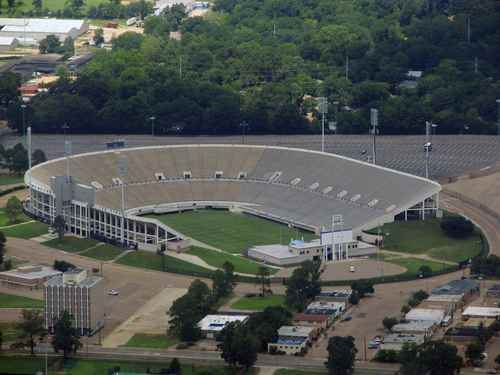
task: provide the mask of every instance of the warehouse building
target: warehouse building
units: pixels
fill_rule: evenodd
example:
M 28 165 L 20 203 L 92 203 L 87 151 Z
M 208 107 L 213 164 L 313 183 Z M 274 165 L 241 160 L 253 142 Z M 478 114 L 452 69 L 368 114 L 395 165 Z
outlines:
M 49 35 L 53 35 L 62 41 L 70 37 L 74 39 L 88 31 L 88 24 L 83 20 L 61 19 L 37 18 L 0 18 L 0 37 L 9 37 L 16 38 L 20 44 L 24 44 L 24 41 L 29 41 L 31 45 L 32 39 L 38 43 Z
M 56 277 L 51 278 L 45 285 L 44 295 L 45 303 L 44 317 L 45 319 L 45 326 L 49 332 L 53 332 L 55 323 L 66 310 L 72 316 L 73 326 L 77 330 L 80 335 L 92 335 L 104 326 L 104 283 L 102 277 L 92 276 L 88 276 L 86 270 L 80 269 L 72 269 Z
M 307 346 L 314 340 L 316 329 L 315 327 L 307 326 L 282 326 L 278 331 L 278 339 L 273 343 L 268 343 L 268 350 L 270 353 L 277 352 L 284 352 L 285 354 L 292 355 L 307 351 Z
M 18 46 L 19 42 L 18 41 L 15 37 L 5 36 L 0 36 L 0 52 L 10 51 L 14 49 Z
M 492 318 L 499 319 L 500 317 L 500 308 L 492 307 L 470 306 L 466 308 L 462 314 L 462 317 L 467 318 Z
M 439 295 L 440 296 L 460 296 L 463 302 L 465 303 L 479 296 L 480 286 L 479 282 L 475 280 L 469 279 L 462 279 L 458 280 L 454 280 L 444 285 L 434 288 L 431 292 L 431 296 Z
M 433 309 L 428 309 L 414 308 L 409 311 L 405 316 L 405 320 L 410 322 L 415 321 L 429 321 L 437 325 L 441 324 L 445 317 L 445 313 L 443 310 Z
M 198 326 L 201 330 L 203 335 L 207 338 L 211 339 L 215 339 L 217 334 L 222 331 L 227 324 L 235 322 L 246 322 L 249 317 L 248 315 L 218 315 L 214 314 L 205 316 L 198 324 Z
M 403 346 L 406 344 L 411 344 L 420 345 L 424 343 L 425 339 L 424 335 L 420 334 L 401 334 L 397 333 L 395 334 L 391 334 L 384 337 L 383 342 L 380 347 L 380 349 L 385 350 L 391 350 L 398 351 L 402 350 Z
M 423 335 L 426 340 L 431 338 L 437 327 L 433 321 L 413 321 L 409 322 L 396 324 L 391 331 L 395 333 L 403 334 L 416 335 Z

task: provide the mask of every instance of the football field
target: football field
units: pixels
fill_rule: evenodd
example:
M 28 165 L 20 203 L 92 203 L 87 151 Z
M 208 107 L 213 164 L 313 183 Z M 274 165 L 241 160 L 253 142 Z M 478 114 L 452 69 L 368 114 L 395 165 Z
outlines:
M 159 215 L 149 215 L 148 217 L 155 218 L 183 234 L 194 239 L 233 254 L 240 253 L 252 246 L 270 244 L 288 244 L 291 239 L 311 239 L 316 237 L 313 233 L 289 227 L 279 223 L 242 213 L 233 213 L 226 210 L 201 209 L 194 211 L 188 211 L 180 213 Z

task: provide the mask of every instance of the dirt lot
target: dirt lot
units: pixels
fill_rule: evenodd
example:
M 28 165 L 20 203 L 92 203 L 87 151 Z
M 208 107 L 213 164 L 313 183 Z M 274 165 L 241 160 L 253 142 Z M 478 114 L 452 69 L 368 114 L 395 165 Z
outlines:
M 174 301 L 185 293 L 188 290 L 184 288 L 166 288 L 151 299 L 128 319 L 120 325 L 110 334 L 103 340 L 103 347 L 115 347 L 126 344 L 129 339 L 136 333 L 157 334 L 164 334 L 167 329 L 169 319 L 166 313 Z M 116 296 L 117 300 L 121 296 Z M 110 298 L 115 300 L 115 297 Z

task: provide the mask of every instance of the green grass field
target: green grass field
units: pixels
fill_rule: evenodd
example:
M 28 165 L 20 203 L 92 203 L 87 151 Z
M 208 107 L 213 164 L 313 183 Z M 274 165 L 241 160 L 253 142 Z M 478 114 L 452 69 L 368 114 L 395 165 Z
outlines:
M 62 360 L 49 358 L 49 374 L 54 375 L 100 375 L 107 374 L 107 371 L 115 367 L 120 367 L 121 372 L 138 373 L 145 373 L 147 369 L 159 371 L 162 368 L 168 368 L 170 362 L 159 363 L 143 362 L 86 360 L 84 359 L 69 359 L 62 366 Z M 4 356 L 0 358 L 0 368 L 2 373 L 15 374 L 33 374 L 39 371 L 44 371 L 45 362 L 42 356 L 38 357 L 12 357 Z M 183 375 L 195 375 L 205 373 L 209 373 L 212 375 L 232 375 L 237 373 L 228 367 L 204 366 L 185 364 L 181 362 Z M 251 370 L 246 374 L 256 374 L 257 370 Z
M 22 175 L 11 175 L 1 174 L 0 177 L 0 186 L 10 185 L 19 184 L 23 184 L 24 182 L 24 176 Z
M 117 260 L 117 263 L 136 267 L 150 269 L 160 271 L 162 270 L 162 257 L 154 253 L 143 251 L 134 251 L 124 256 Z M 164 255 L 165 267 L 165 271 L 169 272 L 190 273 L 200 273 L 208 275 L 212 271 L 191 263 L 166 255 Z
M 220 252 L 198 247 L 193 247 L 188 251 L 188 255 L 189 254 L 197 256 L 203 260 L 208 264 L 214 267 L 221 268 L 226 261 L 232 263 L 235 268 L 235 272 L 250 274 L 257 274 L 260 266 L 259 264 L 246 258 L 239 256 Z M 277 272 L 277 269 L 269 268 L 268 268 L 271 275 Z
M 383 249 L 413 254 L 426 254 L 434 258 L 448 261 L 459 262 L 470 258 L 480 253 L 481 249 L 480 235 L 478 231 L 464 239 L 457 239 L 447 236 L 440 227 L 440 223 L 438 219 L 431 219 L 423 221 L 400 221 L 383 225 L 381 232 L 385 235 Z M 377 231 L 369 231 L 373 234 Z
M 62 250 L 68 252 L 75 253 L 80 252 L 94 246 L 98 244 L 98 241 L 90 239 L 73 237 L 71 236 L 64 236 L 61 241 L 57 238 L 42 243 L 45 245 L 59 250 Z
M 263 310 L 269 306 L 284 306 L 285 302 L 285 296 L 281 295 L 270 295 L 272 296 L 260 297 L 245 297 L 241 298 L 231 305 L 231 308 L 239 310 Z
M 113 259 L 120 255 L 123 251 L 119 248 L 108 244 L 97 246 L 90 249 L 79 254 L 80 255 L 100 260 L 104 261 L 108 261 Z
M 50 10 L 52 12 L 63 9 L 67 0 L 42 0 L 42 8 Z M 12 16 L 20 17 L 25 12 L 31 11 L 34 9 L 31 1 L 26 0 L 19 5 Z M 105 2 L 107 0 L 85 0 L 85 8 L 87 9 L 92 6 L 96 6 L 100 4 Z M 2 2 L 2 6 L 1 9 L 3 17 L 6 17 L 8 14 L 7 2 Z
M 177 338 L 173 338 L 166 335 L 156 334 L 135 334 L 124 346 L 128 347 L 145 348 L 158 348 L 163 349 L 168 348 L 179 343 L 179 341 Z
M 0 227 L 12 225 L 25 222 L 30 220 L 30 218 L 23 214 L 20 215 L 16 223 L 10 223 L 9 219 L 6 214 L 4 208 L 0 208 Z
M 0 308 L 44 308 L 44 302 L 41 300 L 20 296 L 2 293 L 0 293 Z
M 433 272 L 441 271 L 445 269 L 448 265 L 442 263 L 426 260 L 414 258 L 406 258 L 400 257 L 402 258 L 393 258 L 385 259 L 385 261 L 399 265 L 406 268 L 408 270 L 404 273 L 414 276 L 420 275 L 419 268 L 425 265 L 430 267 Z
M 241 213 L 234 213 L 224 210 L 216 210 L 202 209 L 204 210 L 189 211 L 181 213 L 161 215 L 148 215 L 148 217 L 155 218 L 177 230 L 185 235 L 230 253 L 241 253 L 246 249 L 254 245 L 277 244 L 277 243 L 288 244 L 292 238 L 299 238 L 310 239 L 315 238 L 314 234 L 296 229 L 291 229 L 286 226 L 272 221 Z
M 29 223 L 17 225 L 13 227 L 2 229 L 2 232 L 8 237 L 14 237 L 27 239 L 39 236 L 48 233 L 48 225 L 40 222 L 31 222 Z

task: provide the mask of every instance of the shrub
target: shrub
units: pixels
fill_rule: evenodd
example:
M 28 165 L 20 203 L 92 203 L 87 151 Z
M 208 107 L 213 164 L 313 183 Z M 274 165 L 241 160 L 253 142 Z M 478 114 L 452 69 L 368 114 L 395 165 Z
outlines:
M 474 229 L 473 224 L 468 220 L 461 216 L 455 215 L 450 216 L 446 216 L 442 219 L 440 224 L 441 228 L 448 236 L 458 238 L 462 238 L 466 237 L 472 233 Z
M 394 350 L 388 350 L 382 349 L 377 352 L 377 353 L 374 358 L 375 361 L 387 363 L 397 363 L 398 361 L 398 352 Z
M 54 263 L 53 268 L 59 271 L 64 272 L 65 272 L 71 269 L 75 269 L 77 267 L 71 263 L 64 261 L 55 260 Z

